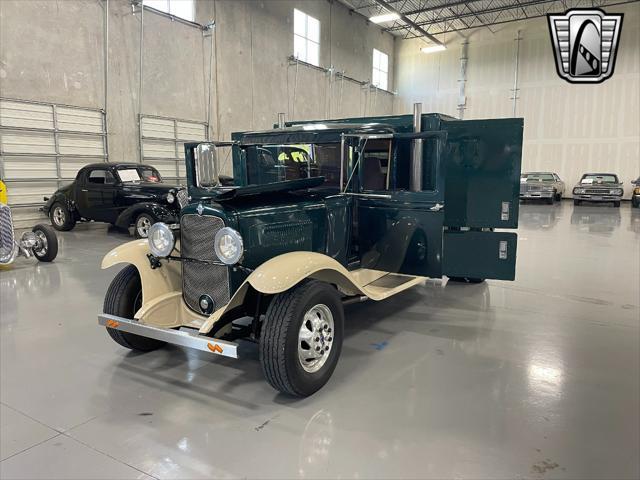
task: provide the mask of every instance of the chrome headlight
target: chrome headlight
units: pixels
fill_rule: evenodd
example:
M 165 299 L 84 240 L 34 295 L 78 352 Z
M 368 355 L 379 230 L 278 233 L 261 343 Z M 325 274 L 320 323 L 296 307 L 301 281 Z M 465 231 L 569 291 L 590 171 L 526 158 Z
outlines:
M 173 192 L 169 192 L 167 195 L 166 199 L 169 204 L 174 203 L 174 202 L 176 198 Z
M 148 233 L 148 242 L 150 250 L 154 256 L 162 258 L 169 256 L 174 247 L 175 240 L 174 235 L 169 226 L 162 222 L 157 222 L 150 227 Z
M 623 191 L 620 189 L 614 189 L 610 190 L 610 195 L 622 195 Z
M 582 188 L 575 188 L 573 192 L 575 194 L 585 194 L 586 192 L 586 190 Z
M 214 241 L 214 250 L 219 259 L 224 263 L 230 265 L 237 263 L 243 255 L 243 240 L 239 233 L 235 230 L 229 227 L 224 227 L 217 232 Z

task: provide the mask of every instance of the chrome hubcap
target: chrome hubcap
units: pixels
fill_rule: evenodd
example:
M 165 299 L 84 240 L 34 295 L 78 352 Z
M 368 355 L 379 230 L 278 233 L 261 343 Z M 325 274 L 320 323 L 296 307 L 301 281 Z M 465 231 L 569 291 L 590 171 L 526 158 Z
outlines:
M 37 243 L 33 250 L 35 255 L 40 257 L 46 255 L 48 247 L 48 243 L 45 235 L 42 231 L 38 230 L 34 232 L 37 239 Z
M 61 226 L 64 224 L 65 220 L 65 214 L 62 208 L 58 206 L 54 208 L 53 215 L 53 220 L 56 225 Z
M 298 356 L 300 364 L 306 372 L 313 373 L 319 371 L 325 364 L 330 354 L 333 343 L 334 327 L 334 323 L 333 316 L 330 309 L 325 304 L 319 304 L 314 306 L 305 313 L 302 324 L 299 331 L 298 342 Z
M 147 237 L 148 236 L 148 232 L 151 225 L 151 220 L 147 217 L 141 217 L 137 220 L 136 224 L 136 228 L 139 235 L 139 236 L 143 237 Z

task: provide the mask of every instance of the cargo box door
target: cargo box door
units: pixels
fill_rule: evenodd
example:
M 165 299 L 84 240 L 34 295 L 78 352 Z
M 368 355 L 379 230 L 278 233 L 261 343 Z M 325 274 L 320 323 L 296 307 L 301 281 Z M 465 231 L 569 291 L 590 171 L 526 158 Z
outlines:
M 448 134 L 446 156 L 445 187 L 445 225 L 451 227 L 517 228 L 523 125 L 522 119 L 498 119 L 494 120 L 447 121 Z
M 517 239 L 517 234 L 508 232 L 476 231 L 455 231 L 445 230 L 443 237 L 443 274 L 450 277 L 462 277 L 484 279 L 515 280 L 515 274 Z

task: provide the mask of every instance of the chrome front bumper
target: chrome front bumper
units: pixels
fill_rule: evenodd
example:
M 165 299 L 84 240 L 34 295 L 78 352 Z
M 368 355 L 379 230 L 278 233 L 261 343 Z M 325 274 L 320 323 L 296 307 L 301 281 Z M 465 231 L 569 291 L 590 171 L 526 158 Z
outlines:
M 535 192 L 530 192 L 520 193 L 520 199 L 531 199 L 548 198 L 552 198 L 553 196 L 553 192 L 537 191 L 533 191 Z
M 209 337 L 185 330 L 180 330 L 160 328 L 142 324 L 137 321 L 103 313 L 98 316 L 98 324 L 106 327 L 154 339 L 176 345 L 192 348 L 209 353 L 234 358 L 238 358 L 238 344 Z
M 621 201 L 622 197 L 615 195 L 606 195 L 584 194 L 574 194 L 573 197 L 574 199 L 587 201 L 594 202 L 610 202 Z

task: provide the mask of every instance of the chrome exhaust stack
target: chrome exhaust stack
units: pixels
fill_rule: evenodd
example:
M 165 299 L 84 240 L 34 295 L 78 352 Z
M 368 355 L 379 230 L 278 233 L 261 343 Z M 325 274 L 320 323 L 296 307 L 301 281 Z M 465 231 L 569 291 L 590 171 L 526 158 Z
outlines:
M 422 190 L 422 183 L 423 161 L 422 163 L 423 144 L 422 139 L 414 139 L 412 147 L 411 166 L 411 186 L 410 184 L 411 191 L 417 192 Z M 414 133 L 421 133 L 422 103 L 414 103 L 413 120 L 413 127 Z

